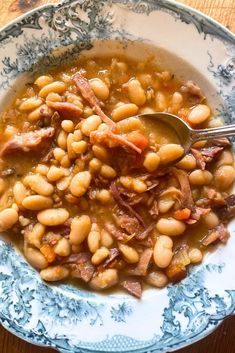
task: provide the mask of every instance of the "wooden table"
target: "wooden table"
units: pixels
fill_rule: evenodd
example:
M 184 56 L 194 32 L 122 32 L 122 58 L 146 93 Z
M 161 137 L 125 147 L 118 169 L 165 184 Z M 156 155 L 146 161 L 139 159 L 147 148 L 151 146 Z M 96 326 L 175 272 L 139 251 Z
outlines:
M 213 334 L 201 341 L 189 347 L 177 351 L 176 353 L 235 353 L 235 317 L 231 317 L 226 320 Z M 205 13 L 220 22 L 232 31 L 235 32 L 235 0 L 179 0 L 179 2 L 189 5 Z M 4 25 L 11 20 L 23 13 L 29 10 L 45 3 L 55 3 L 59 0 L 0 0 L 0 26 Z M 45 349 L 31 345 L 17 338 L 0 327 L 0 353 L 52 353 L 56 351 L 50 349 Z

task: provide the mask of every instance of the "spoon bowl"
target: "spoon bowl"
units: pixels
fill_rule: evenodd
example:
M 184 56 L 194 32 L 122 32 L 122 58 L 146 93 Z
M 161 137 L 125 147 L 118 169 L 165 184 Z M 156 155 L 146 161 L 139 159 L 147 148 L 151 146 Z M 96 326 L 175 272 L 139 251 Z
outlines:
M 230 137 L 235 135 L 235 124 L 213 128 L 201 129 L 194 129 L 189 126 L 186 122 L 177 116 L 169 113 L 161 112 L 155 112 L 157 113 L 143 114 L 135 116 L 145 123 L 149 123 L 153 124 L 153 122 L 164 124 L 175 133 L 181 145 L 184 149 L 184 156 L 188 152 L 193 144 L 198 141 L 202 140 L 206 140 L 219 138 L 226 137 Z

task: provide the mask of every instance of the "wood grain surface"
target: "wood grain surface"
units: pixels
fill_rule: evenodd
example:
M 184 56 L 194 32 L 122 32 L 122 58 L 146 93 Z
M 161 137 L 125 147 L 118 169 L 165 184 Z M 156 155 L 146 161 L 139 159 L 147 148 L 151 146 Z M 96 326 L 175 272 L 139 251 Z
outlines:
M 203 340 L 183 349 L 177 351 L 176 353 L 235 353 L 235 317 L 231 317 L 224 321 L 224 323 L 212 334 Z M 210 16 L 230 29 L 231 31 L 235 32 L 235 0 L 179 0 L 179 2 L 190 6 Z M 55 3 L 59 0 L 0 0 L 0 26 L 4 25 L 18 16 L 40 5 L 47 3 Z M 0 328 L 0 353 L 52 353 L 56 351 L 50 349 L 46 349 L 29 344 L 12 335 L 3 328 Z

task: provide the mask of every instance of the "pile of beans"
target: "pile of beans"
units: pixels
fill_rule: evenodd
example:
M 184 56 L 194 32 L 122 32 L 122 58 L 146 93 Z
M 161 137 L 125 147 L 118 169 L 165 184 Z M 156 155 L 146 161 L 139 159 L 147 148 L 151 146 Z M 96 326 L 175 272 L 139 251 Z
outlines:
M 29 263 L 38 270 L 45 281 L 59 281 L 70 277 L 84 278 L 73 273 L 72 256 L 87 253 L 93 270 L 92 275 L 87 282 L 92 289 L 101 290 L 117 285 L 130 277 L 129 273 L 139 266 L 146 248 L 153 251 L 145 274 L 137 276 L 138 281 L 160 288 L 172 280 L 168 270 L 175 261 L 180 250 L 186 259 L 184 266 L 201 262 L 205 248 L 200 241 L 221 223 L 218 214 L 209 206 L 204 206 L 202 202 L 209 187 L 222 197 L 227 196 L 235 178 L 233 155 L 229 147 L 224 148 L 212 162 L 201 168 L 193 152 L 186 155 L 176 136 L 164 126 L 148 126 L 133 116 L 140 113 L 150 113 L 156 111 L 166 111 L 176 114 L 195 128 L 212 127 L 221 124 L 220 119 L 214 117 L 204 98 L 193 101 L 169 71 L 161 71 L 151 61 L 137 63 L 121 58 L 98 58 L 93 60 L 80 60 L 77 64 L 37 77 L 17 98 L 8 111 L 3 114 L 0 124 L 1 138 L 0 147 L 18 135 L 34 131 L 47 126 L 55 126 L 55 134 L 50 141 L 31 151 L 24 150 L 4 155 L 0 161 L 0 168 L 3 176 L 6 168 L 12 167 L 16 173 L 0 177 L 0 230 L 9 232 L 13 240 L 17 241 Z M 100 141 L 95 133 L 105 133 L 109 128 L 79 91 L 73 80 L 73 75 L 79 71 L 84 75 L 104 111 L 116 124 L 116 132 L 141 148 L 141 155 L 107 139 Z M 189 222 L 191 210 L 186 218 L 176 217 L 177 211 L 182 210 L 182 188 L 172 169 L 183 171 L 190 186 L 194 205 L 208 210 L 197 220 Z M 130 203 L 131 210 L 119 203 L 111 188 L 114 182 L 124 200 Z M 194 145 L 197 152 L 207 146 L 206 140 Z M 113 249 L 117 249 L 119 255 L 107 265 Z M 141 235 L 150 225 L 154 225 L 146 238 L 141 240 Z M 134 226 L 120 223 L 127 214 Z M 167 165 L 182 157 L 181 161 L 169 169 Z M 133 213 L 133 208 L 144 221 L 144 226 Z

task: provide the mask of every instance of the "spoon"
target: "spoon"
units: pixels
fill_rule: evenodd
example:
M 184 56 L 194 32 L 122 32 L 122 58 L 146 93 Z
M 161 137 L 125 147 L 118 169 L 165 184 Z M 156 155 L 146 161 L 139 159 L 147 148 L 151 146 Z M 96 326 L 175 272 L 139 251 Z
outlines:
M 198 141 L 202 140 L 215 139 L 215 138 L 233 136 L 235 135 L 235 124 L 231 125 L 223 126 L 217 128 L 197 129 L 193 129 L 184 121 L 178 117 L 172 114 L 168 113 L 160 112 L 155 112 L 157 113 L 143 114 L 136 116 L 145 123 L 149 122 L 153 123 L 153 121 L 159 121 L 159 123 L 162 123 L 172 130 L 173 130 L 175 134 L 178 138 L 180 143 L 184 149 L 184 156 L 188 152 L 193 144 Z M 183 157 L 182 155 L 180 159 Z

